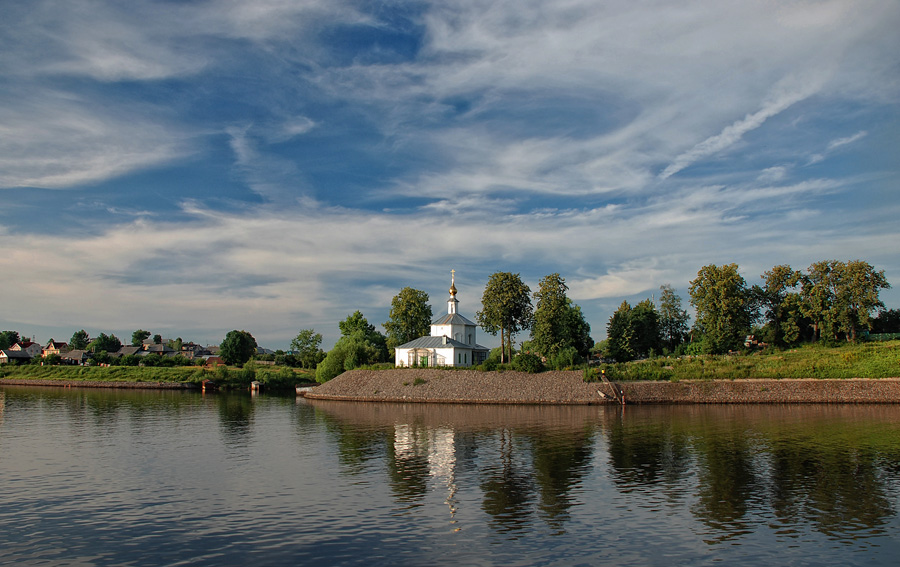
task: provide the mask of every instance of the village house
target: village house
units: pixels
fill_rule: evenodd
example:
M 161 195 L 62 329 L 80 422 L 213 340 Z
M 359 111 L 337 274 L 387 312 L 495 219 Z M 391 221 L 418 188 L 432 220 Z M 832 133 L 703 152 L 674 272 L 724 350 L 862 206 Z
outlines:
M 8 349 L 0 350 L 0 364 L 17 364 L 27 363 L 31 361 L 33 357 L 30 353 L 24 350 L 14 350 L 12 348 Z
M 33 358 L 41 355 L 43 349 L 40 344 L 32 341 L 20 341 L 10 347 L 10 351 L 28 352 L 29 358 Z
M 48 342 L 46 346 L 42 350 L 42 357 L 46 357 L 54 354 L 56 355 L 60 355 L 64 352 L 68 351 L 68 343 L 60 341 L 56 341 L 51 338 Z

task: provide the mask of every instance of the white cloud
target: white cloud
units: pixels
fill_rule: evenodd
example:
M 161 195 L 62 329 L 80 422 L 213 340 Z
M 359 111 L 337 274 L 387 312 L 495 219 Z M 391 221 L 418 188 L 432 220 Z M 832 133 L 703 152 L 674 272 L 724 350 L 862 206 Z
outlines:
M 129 105 L 117 107 L 109 106 L 99 113 L 88 101 L 62 93 L 42 93 L 25 98 L 5 99 L 10 103 L 0 105 L 0 187 L 35 187 L 60 188 L 99 181 L 118 175 L 187 157 L 195 150 L 190 136 L 179 127 L 169 123 L 165 114 L 144 107 Z
M 739 141 L 746 133 L 758 128 L 768 119 L 782 112 L 793 105 L 816 93 L 823 83 L 821 78 L 803 78 L 791 77 L 776 85 L 773 91 L 757 112 L 748 115 L 723 129 L 721 133 L 706 139 L 675 158 L 673 162 L 660 173 L 660 179 L 666 179 L 702 159 L 716 154 L 728 148 Z
M 837 139 L 833 140 L 828 144 L 827 149 L 829 151 L 833 150 L 839 147 L 846 145 L 851 144 L 863 138 L 867 135 L 867 131 L 861 131 L 851 136 Z

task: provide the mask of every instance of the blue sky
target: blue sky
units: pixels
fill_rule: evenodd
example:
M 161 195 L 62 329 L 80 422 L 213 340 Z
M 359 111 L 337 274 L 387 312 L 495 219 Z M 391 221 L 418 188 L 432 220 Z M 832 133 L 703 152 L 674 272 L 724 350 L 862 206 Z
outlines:
M 688 284 L 706 264 L 737 263 L 749 284 L 777 263 L 802 268 L 822 259 L 867 260 L 900 286 L 900 58 L 900 3 L 891 0 L 627 1 L 528 1 L 354 2 L 337 0 L 173 1 L 4 1 L 0 26 L 0 293 L 0 327 L 46 339 L 68 339 L 74 330 L 114 333 L 126 341 L 137 327 L 202 343 L 219 343 L 229 329 L 246 329 L 269 348 L 284 348 L 303 327 L 323 333 L 326 348 L 340 335 L 336 324 L 358 308 L 375 325 L 387 320 L 391 298 L 405 285 L 428 292 L 435 314 L 445 311 L 450 269 L 456 269 L 461 313 L 473 318 L 488 278 L 494 271 L 517 271 L 534 290 L 542 276 L 559 271 L 600 340 L 611 312 L 624 300 L 639 301 L 671 283 L 688 305 Z M 881 295 L 889 307 L 900 307 L 900 292 L 892 288 Z

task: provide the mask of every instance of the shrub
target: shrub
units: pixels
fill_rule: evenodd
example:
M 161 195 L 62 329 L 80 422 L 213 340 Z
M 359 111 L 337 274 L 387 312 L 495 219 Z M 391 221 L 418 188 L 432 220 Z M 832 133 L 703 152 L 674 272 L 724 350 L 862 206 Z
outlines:
M 483 371 L 496 371 L 499 366 L 499 360 L 492 358 L 488 358 L 480 365 L 479 369 Z
M 568 348 L 561 349 L 552 360 L 552 366 L 556 369 L 560 370 L 577 366 L 583 362 L 582 358 L 578 353 L 576 347 L 566 347 Z
M 514 357 L 511 365 L 514 370 L 522 372 L 533 373 L 537 373 L 543 371 L 544 367 L 540 357 L 534 354 L 527 353 L 525 354 L 520 354 Z

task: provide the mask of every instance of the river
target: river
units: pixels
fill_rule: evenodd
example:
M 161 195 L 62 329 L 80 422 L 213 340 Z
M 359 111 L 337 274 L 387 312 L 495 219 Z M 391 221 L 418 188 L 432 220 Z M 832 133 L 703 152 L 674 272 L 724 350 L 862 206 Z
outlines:
M 483 406 L 327 402 L 268 395 L 0 386 L 0 565 L 470 565 L 895 565 L 900 551 L 900 405 L 633 406 Z

